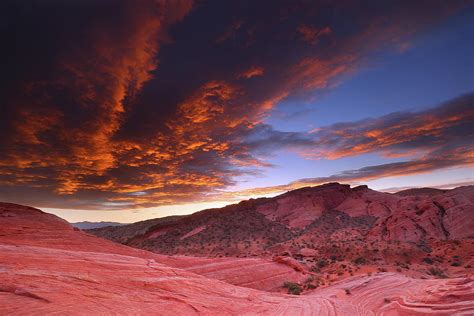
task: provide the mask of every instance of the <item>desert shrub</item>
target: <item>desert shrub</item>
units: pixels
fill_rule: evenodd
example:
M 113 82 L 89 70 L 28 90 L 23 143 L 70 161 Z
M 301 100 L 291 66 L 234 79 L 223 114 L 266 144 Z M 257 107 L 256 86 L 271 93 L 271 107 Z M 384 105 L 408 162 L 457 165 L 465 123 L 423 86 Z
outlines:
M 314 281 L 314 276 L 310 275 L 312 276 L 309 276 L 305 281 L 305 283 L 310 283 Z
M 435 276 L 439 278 L 444 278 L 448 277 L 444 274 L 444 271 L 440 269 L 435 267 L 431 267 L 428 271 L 429 274 L 433 276 Z
M 461 266 L 461 263 L 458 261 L 456 261 L 450 264 L 452 265 L 450 266 L 457 267 Z
M 313 289 L 317 288 L 317 286 L 311 283 L 310 283 L 306 285 L 306 288 L 309 289 Z
M 346 288 L 345 290 L 344 288 L 346 295 L 350 295 L 351 294 L 351 290 L 348 288 Z
M 389 298 L 384 298 L 384 302 L 386 303 L 390 303 L 391 301 L 391 299 Z
M 366 259 L 362 257 L 359 257 L 355 259 L 354 262 L 357 265 L 362 265 L 366 263 Z
M 288 282 L 288 281 L 284 283 L 283 287 L 287 289 L 288 289 L 288 294 L 299 295 L 301 294 L 302 290 L 301 286 L 299 284 L 292 282 Z
M 328 264 L 327 260 L 323 259 L 319 259 L 321 260 L 318 260 L 317 265 L 318 268 L 322 268 L 328 265 Z
M 424 257 L 422 260 L 422 262 L 429 264 L 433 264 L 434 262 L 431 258 L 427 257 Z

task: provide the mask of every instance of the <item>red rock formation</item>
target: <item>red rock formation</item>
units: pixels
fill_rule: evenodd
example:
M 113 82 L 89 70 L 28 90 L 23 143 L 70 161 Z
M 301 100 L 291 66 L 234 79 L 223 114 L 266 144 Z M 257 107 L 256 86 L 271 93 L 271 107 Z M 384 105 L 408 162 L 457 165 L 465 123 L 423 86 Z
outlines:
M 352 189 L 347 185 L 332 183 L 317 187 L 294 190 L 273 198 L 246 201 L 220 209 L 207 210 L 170 221 L 158 222 L 135 234 L 130 234 L 131 227 L 126 226 L 91 230 L 91 233 L 136 247 L 166 254 L 181 254 L 201 256 L 260 256 L 269 251 L 279 254 L 289 250 L 287 246 L 277 247 L 297 239 L 317 240 L 319 244 L 334 241 L 361 239 L 369 241 L 399 241 L 413 243 L 425 243 L 431 240 L 447 240 L 468 238 L 474 235 L 474 187 L 463 187 L 452 190 L 413 190 L 398 194 L 381 193 L 361 186 Z M 293 253 L 298 253 L 300 249 L 296 246 L 292 246 Z M 119 236 L 122 230 L 127 232 L 126 238 Z
M 267 292 L 236 286 L 164 264 L 166 260 L 164 256 L 141 250 L 131 248 L 100 239 L 74 229 L 61 219 L 34 209 L 11 204 L 0 203 L 0 314 L 11 315 L 40 314 L 147 314 L 178 315 L 210 314 L 229 315 L 234 314 L 261 315 L 310 315 L 333 314 L 347 315 L 368 314 L 423 314 L 427 313 L 446 314 L 474 314 L 474 282 L 469 278 L 425 280 L 415 280 L 395 273 L 384 273 L 351 278 L 322 289 L 317 289 L 302 296 L 294 296 Z M 202 273 L 206 266 L 209 271 L 219 274 L 219 267 L 230 263 L 228 258 L 186 263 L 187 257 L 169 257 L 168 262 L 183 260 L 190 270 L 200 265 Z M 257 260 L 255 274 L 265 273 L 266 266 L 257 267 L 262 262 Z M 250 270 L 243 276 L 250 279 Z
M 369 234 L 370 239 L 396 240 L 416 242 L 432 239 L 458 239 L 474 237 L 474 186 L 454 189 L 441 194 L 434 195 L 408 196 L 398 197 L 395 199 L 386 199 L 382 203 L 379 198 L 375 199 L 367 198 L 367 204 L 376 202 L 381 203 L 391 212 L 384 216 L 379 217 L 374 227 Z
M 307 271 L 306 267 L 305 267 L 296 260 L 290 257 L 278 256 L 277 256 L 273 258 L 273 261 L 279 263 L 286 265 L 292 268 L 296 271 L 303 272 Z
M 299 283 L 303 283 L 308 277 L 305 268 L 294 259 L 288 258 L 291 262 L 258 258 L 234 258 L 230 257 L 218 258 L 209 258 L 182 256 L 167 256 L 160 259 L 161 262 L 171 266 L 202 275 L 206 277 L 223 281 L 235 285 L 261 290 L 273 292 L 279 292 L 283 291 L 282 285 L 287 281 Z
M 268 202 L 257 206 L 256 210 L 266 216 L 269 220 L 281 223 L 291 228 L 304 228 L 316 219 L 321 216 L 324 211 L 330 209 L 334 208 L 347 198 L 351 190 L 349 185 L 341 185 L 334 182 L 314 188 L 304 188 L 292 191 L 272 199 Z

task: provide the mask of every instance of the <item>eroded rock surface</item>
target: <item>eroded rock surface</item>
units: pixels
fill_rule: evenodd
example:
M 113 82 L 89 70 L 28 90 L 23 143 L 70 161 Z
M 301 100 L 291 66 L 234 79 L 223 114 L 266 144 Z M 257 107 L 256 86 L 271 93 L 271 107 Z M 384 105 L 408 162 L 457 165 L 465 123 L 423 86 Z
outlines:
M 145 251 L 131 248 L 100 239 L 74 229 L 61 219 L 34 209 L 11 204 L 0 203 L 0 314 L 17 315 L 44 314 L 147 314 L 178 315 L 210 314 L 229 315 L 323 315 L 338 314 L 343 315 L 394 314 L 398 313 L 413 314 L 434 313 L 439 315 L 470 314 L 474 312 L 474 286 L 471 278 L 438 279 L 434 280 L 415 280 L 396 273 L 381 273 L 370 276 L 350 278 L 325 288 L 313 290 L 302 296 L 294 296 L 251 289 L 204 277 L 192 272 L 193 266 L 203 271 L 207 265 L 208 273 L 219 274 L 219 270 L 225 271 L 230 259 L 201 262 L 187 262 L 188 258 L 168 257 Z M 173 260 L 182 261 L 181 268 L 169 267 Z M 257 267 L 262 261 L 256 260 L 254 274 L 265 273 Z M 233 267 L 238 267 L 238 260 Z
M 245 201 L 219 209 L 207 210 L 190 215 L 149 225 L 135 233 L 131 233 L 133 226 L 128 226 L 89 230 L 93 234 L 139 248 L 165 254 L 181 254 L 210 257 L 223 256 L 235 257 L 240 256 L 249 257 L 269 254 L 279 254 L 288 250 L 286 246 L 278 247 L 304 237 L 323 243 L 333 240 L 341 241 L 359 238 L 367 242 L 378 241 L 399 241 L 413 244 L 430 242 L 430 240 L 449 240 L 474 238 L 474 186 L 461 187 L 451 190 L 433 190 L 425 189 L 404 191 L 400 194 L 392 194 L 374 191 L 364 186 L 352 188 L 348 185 L 332 183 L 321 186 L 298 189 L 273 198 L 265 198 Z M 301 245 L 300 249 L 290 249 L 295 253 L 308 246 Z

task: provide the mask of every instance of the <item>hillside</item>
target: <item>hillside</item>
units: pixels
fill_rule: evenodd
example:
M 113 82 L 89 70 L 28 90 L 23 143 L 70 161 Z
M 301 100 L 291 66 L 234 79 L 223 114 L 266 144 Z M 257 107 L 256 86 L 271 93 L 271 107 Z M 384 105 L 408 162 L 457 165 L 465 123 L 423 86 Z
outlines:
M 116 242 L 127 244 L 126 243 L 130 240 L 134 239 L 135 237 L 140 236 L 144 234 L 150 229 L 157 226 L 169 224 L 173 223 L 183 217 L 181 216 L 168 216 L 168 217 L 152 219 L 138 222 L 126 225 L 112 226 L 88 230 L 88 232 L 92 233 L 96 235 L 105 237 Z
M 302 248 L 317 248 L 315 244 L 325 243 L 330 241 L 399 242 L 422 245 L 435 241 L 444 241 L 470 238 L 474 236 L 474 187 L 463 187 L 435 194 L 425 194 L 426 190 L 418 194 L 391 194 L 374 191 L 362 186 L 353 188 L 336 183 L 296 190 L 272 198 L 264 198 L 245 201 L 219 209 L 204 210 L 188 216 L 153 222 L 149 221 L 118 227 L 89 230 L 92 234 L 132 246 L 165 254 L 181 254 L 207 256 L 257 256 L 288 251 L 297 252 Z
M 134 247 L 168 255 L 200 256 L 210 258 L 222 257 L 235 258 L 260 258 L 281 262 L 298 267 L 302 272 L 315 274 L 305 287 L 324 287 L 352 276 L 369 274 L 384 271 L 398 272 L 414 278 L 439 278 L 471 275 L 474 271 L 474 187 L 462 187 L 432 195 L 424 190 L 418 194 L 402 195 L 377 192 L 364 186 L 351 188 L 347 185 L 332 183 L 322 186 L 295 190 L 276 197 L 245 201 L 219 209 L 206 210 L 174 220 L 155 224 L 132 236 L 129 226 L 92 230 L 88 232 Z M 195 267 L 195 272 L 199 273 L 200 269 Z M 127 234 L 121 234 L 127 228 Z
M 33 208 L 0 202 L 0 314 L 16 315 L 57 313 L 64 314 L 140 314 L 159 313 L 163 315 L 195 315 L 200 314 L 241 315 L 318 315 L 322 314 L 363 315 L 370 313 L 383 314 L 422 314 L 435 312 L 439 314 L 471 314 L 474 310 L 474 282 L 471 278 L 433 279 L 427 280 L 410 278 L 399 273 L 377 273 L 370 275 L 351 277 L 326 287 L 312 290 L 300 296 L 272 293 L 232 285 L 228 283 L 204 277 L 180 268 L 172 268 L 169 263 L 195 266 L 198 258 L 168 257 L 124 246 L 91 236 L 74 228 L 57 217 Z M 218 261 L 197 264 L 210 270 L 215 266 L 215 274 L 222 268 L 224 259 L 212 259 Z M 238 260 L 233 268 L 236 278 L 241 275 Z M 264 271 L 255 265 L 254 278 Z
M 163 315 L 184 314 L 188 315 L 207 314 L 234 315 L 318 315 L 325 314 L 354 315 L 371 313 L 408 314 L 416 315 L 432 312 L 439 314 L 471 314 L 474 310 L 474 282 L 471 278 L 435 279 L 427 280 L 410 278 L 399 273 L 376 273 L 372 275 L 356 276 L 320 289 L 311 289 L 301 296 L 272 293 L 232 285 L 226 282 L 210 279 L 179 268 L 172 268 L 170 264 L 206 267 L 214 272 L 215 278 L 220 271 L 234 272 L 234 280 L 241 278 L 255 278 L 272 270 L 271 263 L 266 264 L 266 269 L 254 268 L 251 273 L 242 273 L 241 264 L 237 259 L 233 269 L 223 269 L 230 261 L 218 263 L 219 259 L 197 263 L 198 258 L 168 257 L 127 247 L 85 234 L 57 217 L 33 208 L 7 203 L 0 203 L 0 308 L 0 314 L 16 315 L 57 313 L 65 314 L 146 314 L 158 312 Z
M 105 222 L 107 221 L 96 222 L 82 221 L 84 222 L 79 222 L 71 223 L 72 226 L 83 230 L 90 229 L 102 228 L 112 226 L 121 226 L 126 225 L 126 224 L 115 222 Z

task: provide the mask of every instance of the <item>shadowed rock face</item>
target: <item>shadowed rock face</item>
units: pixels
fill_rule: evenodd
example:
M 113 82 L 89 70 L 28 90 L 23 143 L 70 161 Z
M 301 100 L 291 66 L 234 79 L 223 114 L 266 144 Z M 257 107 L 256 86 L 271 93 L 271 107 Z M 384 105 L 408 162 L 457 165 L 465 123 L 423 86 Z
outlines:
M 131 235 L 132 226 L 128 226 L 90 230 L 90 233 L 135 247 L 166 254 L 182 254 L 202 256 L 261 256 L 276 249 L 283 250 L 288 247 L 277 247 L 281 245 L 287 245 L 297 239 L 305 239 L 320 243 L 336 239 L 340 241 L 351 240 L 357 237 L 366 241 L 398 241 L 410 243 L 426 243 L 432 240 L 450 240 L 474 237 L 474 187 L 462 187 L 451 190 L 413 190 L 399 194 L 392 194 L 373 191 L 364 186 L 354 188 L 336 183 L 332 183 L 316 187 L 298 189 L 270 199 L 249 200 L 222 208 L 203 211 L 188 216 L 150 225 Z
M 474 310 L 474 281 L 470 278 L 438 279 L 429 280 L 413 279 L 397 273 L 377 273 L 370 276 L 356 276 L 301 296 L 272 293 L 241 287 L 201 276 L 183 269 L 196 266 L 205 267 L 218 278 L 219 271 L 229 271 L 230 258 L 208 259 L 177 257 L 168 257 L 103 240 L 74 229 L 63 220 L 35 209 L 12 204 L 0 203 L 0 314 L 46 314 L 50 313 L 69 314 L 147 314 L 180 315 L 211 314 L 228 315 L 232 314 L 255 315 L 314 315 L 329 314 L 352 315 L 372 313 L 403 314 L 415 314 L 434 313 L 444 315 L 457 314 L 472 314 Z M 264 273 L 259 267 L 262 261 L 254 261 L 256 275 Z M 183 268 L 172 268 L 168 264 L 179 265 Z M 234 269 L 243 263 L 237 260 Z M 244 261 L 253 259 L 238 259 Z

